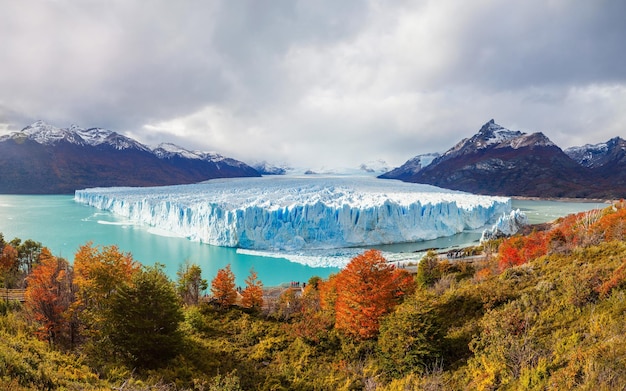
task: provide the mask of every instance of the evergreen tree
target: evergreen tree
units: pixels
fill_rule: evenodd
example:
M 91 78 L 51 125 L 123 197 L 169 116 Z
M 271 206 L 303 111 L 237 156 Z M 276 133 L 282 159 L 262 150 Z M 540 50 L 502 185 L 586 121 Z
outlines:
M 426 290 L 422 290 L 397 307 L 395 311 L 390 314 L 382 321 L 378 343 L 379 356 L 383 367 L 392 377 L 400 377 L 413 372 L 419 372 L 430 366 L 440 355 L 439 345 L 441 344 L 442 336 L 441 326 L 437 321 L 437 316 L 432 306 L 433 299 Z
M 441 272 L 439 268 L 439 261 L 436 252 L 429 250 L 425 256 L 420 260 L 416 276 L 416 282 L 420 285 L 425 287 L 433 285 L 437 280 L 441 278 Z
M 111 305 L 107 322 L 106 333 L 115 348 L 134 364 L 140 367 L 152 368 L 160 366 L 166 361 L 176 355 L 180 348 L 182 341 L 182 335 L 178 328 L 183 319 L 183 315 L 179 300 L 174 286 L 163 272 L 161 264 L 150 267 L 145 267 L 133 276 L 131 283 L 122 286 L 111 296 Z

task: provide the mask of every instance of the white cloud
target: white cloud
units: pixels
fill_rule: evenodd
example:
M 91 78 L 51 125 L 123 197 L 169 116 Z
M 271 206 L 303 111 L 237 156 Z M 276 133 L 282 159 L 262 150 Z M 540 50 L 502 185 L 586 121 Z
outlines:
M 626 3 L 603 0 L 592 2 L 558 0 L 517 2 L 444 0 L 435 2 L 387 1 L 241 1 L 183 2 L 93 1 L 80 3 L 61 1 L 3 2 L 0 9 L 0 124 L 13 130 L 39 118 L 60 125 L 102 126 L 131 135 L 147 143 L 173 141 L 190 148 L 209 149 L 244 160 L 266 159 L 312 165 L 354 165 L 380 157 L 396 165 L 419 153 L 445 150 L 464 137 L 472 136 L 490 117 L 508 128 L 543 132 L 560 146 L 600 142 L 625 133 L 626 52 L 622 50 L 626 29 L 621 17 L 626 13 Z

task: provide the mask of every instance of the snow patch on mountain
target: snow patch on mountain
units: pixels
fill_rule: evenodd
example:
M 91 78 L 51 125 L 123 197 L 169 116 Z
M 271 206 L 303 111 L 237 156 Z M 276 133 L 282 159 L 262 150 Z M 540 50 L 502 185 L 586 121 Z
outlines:
M 259 250 L 292 251 L 303 249 L 323 249 L 418 241 L 453 235 L 464 230 L 480 228 L 510 208 L 510 198 L 479 196 L 466 193 L 448 191 L 433 186 L 379 180 L 371 177 L 275 177 L 211 180 L 200 184 L 149 188 L 98 188 L 75 191 L 75 200 L 116 214 L 137 222 L 175 233 L 188 238 L 215 245 Z
M 556 146 L 550 139 L 540 132 L 529 134 L 518 131 L 512 131 L 501 126 L 492 119 L 482 126 L 478 133 L 470 138 L 466 138 L 462 140 L 453 147 L 447 151 L 438 159 L 433 163 L 437 164 L 443 161 L 458 157 L 464 155 L 472 154 L 485 149 L 509 148 L 513 149 Z
M 520 137 L 523 133 L 519 131 L 512 131 L 503 127 L 500 125 L 495 123 L 494 119 L 492 119 L 483 126 L 475 137 L 469 140 L 474 139 L 474 144 L 479 148 L 484 148 L 491 145 L 504 143 Z
M 256 170 L 262 175 L 285 175 L 293 169 L 286 163 L 272 163 L 265 161 L 258 161 L 251 164 L 251 166 Z
M 564 150 L 567 155 L 581 165 L 590 168 L 595 168 L 600 167 L 612 160 L 621 160 L 626 150 L 626 141 L 619 137 L 615 137 L 604 143 L 594 144 L 587 144 L 583 146 L 575 147 L 571 147 Z
M 188 159 L 195 159 L 202 160 L 203 158 L 200 154 L 187 150 L 183 148 L 172 143 L 160 143 L 157 147 L 153 149 L 154 154 L 158 157 L 162 159 L 176 157 L 182 157 Z
M 387 162 L 381 159 L 373 160 L 360 164 L 359 169 L 364 173 L 374 175 L 380 175 L 393 169 Z
M 27 138 L 43 145 L 54 145 L 61 141 L 65 141 L 73 144 L 95 146 L 106 145 L 111 146 L 119 150 L 131 149 L 131 148 L 151 153 L 162 159 L 176 156 L 187 159 L 198 159 L 217 163 L 224 162 L 229 165 L 239 167 L 244 166 L 245 163 L 225 157 L 215 152 L 191 151 L 171 143 L 162 143 L 153 149 L 131 138 L 122 135 L 113 131 L 101 128 L 92 128 L 86 129 L 74 124 L 67 128 L 59 128 L 40 120 L 19 131 L 0 137 L 0 141 L 15 139 Z
M 48 124 L 40 120 L 26 127 L 20 132 L 16 132 L 8 136 L 9 139 L 13 136 L 18 138 L 25 136 L 28 138 L 41 144 L 54 144 L 62 140 L 66 140 L 74 144 L 82 145 L 85 141 L 76 132 L 65 129 L 58 128 Z

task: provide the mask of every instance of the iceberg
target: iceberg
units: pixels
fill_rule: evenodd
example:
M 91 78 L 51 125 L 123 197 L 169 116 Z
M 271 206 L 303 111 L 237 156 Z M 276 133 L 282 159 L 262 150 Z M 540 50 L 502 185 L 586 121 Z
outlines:
M 253 250 L 276 251 L 289 251 L 359 247 L 393 243 L 412 242 L 453 235 L 465 230 L 483 227 L 511 209 L 510 198 L 477 195 L 441 189 L 433 186 L 378 179 L 366 176 L 360 177 L 345 176 L 327 177 L 304 177 L 277 177 L 218 179 L 197 184 L 159 187 L 123 187 L 83 189 L 75 192 L 75 201 L 108 211 L 132 221 L 180 236 L 214 245 Z
M 480 241 L 481 243 L 490 240 L 514 235 L 523 227 L 529 224 L 527 215 L 519 209 L 511 210 L 509 214 L 504 213 L 498 219 L 491 229 L 487 229 L 483 231 Z

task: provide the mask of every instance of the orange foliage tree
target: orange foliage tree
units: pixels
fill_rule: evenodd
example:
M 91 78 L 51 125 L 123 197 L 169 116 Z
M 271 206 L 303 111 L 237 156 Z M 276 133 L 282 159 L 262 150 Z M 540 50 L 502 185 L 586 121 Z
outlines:
M 252 267 L 250 273 L 247 279 L 245 280 L 246 286 L 242 293 L 242 306 L 246 308 L 258 309 L 263 306 L 263 286 L 262 281 L 258 280 L 258 276 Z
M 325 299 L 327 303 L 331 300 L 328 296 L 329 292 L 329 284 L 323 283 L 319 277 L 312 277 L 307 284 L 301 295 L 301 302 L 300 315 L 297 322 L 293 322 L 292 329 L 294 335 L 312 343 L 318 343 L 323 339 L 328 336 L 328 331 L 333 327 L 333 313 L 328 310 L 322 310 L 321 300 L 322 288 L 324 291 Z M 333 312 L 334 310 L 334 300 L 333 302 Z
M 377 335 L 380 326 L 379 322 L 382 316 L 392 311 L 405 295 L 413 293 L 415 289 L 415 283 L 412 276 L 404 270 L 396 268 L 388 263 L 378 250 L 369 250 L 353 259 L 332 281 L 336 288 L 337 297 L 334 301 L 335 317 L 335 328 L 349 336 L 361 339 L 370 339 Z
M 224 308 L 228 307 L 236 303 L 237 293 L 235 289 L 235 277 L 229 265 L 222 269 L 219 269 L 216 276 L 211 283 L 211 291 L 213 298 L 217 304 Z
M 544 232 L 534 232 L 525 236 L 514 236 L 503 241 L 498 250 L 499 258 L 499 265 L 501 271 L 513 266 L 517 266 L 525 263 L 531 260 L 547 254 L 549 246 L 548 237 Z
M 39 331 L 40 337 L 54 343 L 58 341 L 63 329 L 68 329 L 68 320 L 65 314 L 72 301 L 72 279 L 70 265 L 65 259 L 54 257 L 47 248 L 43 248 L 39 256 L 39 262 L 27 278 L 28 285 L 25 294 L 26 305 L 33 315 L 34 319 L 41 324 Z
M 619 240 L 626 238 L 626 208 L 622 202 L 614 204 L 608 213 L 607 213 L 595 222 L 593 227 L 596 231 L 601 233 L 602 238 L 606 241 Z
M 74 313 L 80 317 L 83 325 L 93 333 L 98 334 L 106 321 L 106 316 L 110 306 L 111 296 L 123 286 L 131 283 L 133 275 L 140 270 L 140 265 L 133 259 L 131 253 L 121 253 L 117 246 L 94 247 L 91 242 L 80 247 L 74 258 L 74 282 L 77 288 L 76 295 L 76 301 L 73 306 Z
M 18 268 L 18 252 L 13 246 L 9 244 L 5 244 L 0 253 L 0 273 L 2 273 L 4 287 L 6 288 L 10 287 L 11 284 L 9 276 Z

